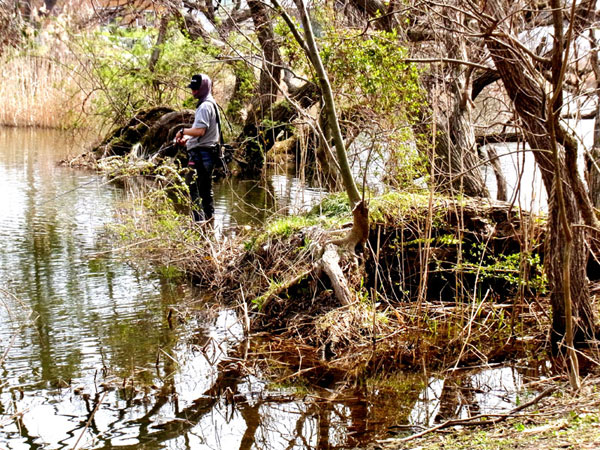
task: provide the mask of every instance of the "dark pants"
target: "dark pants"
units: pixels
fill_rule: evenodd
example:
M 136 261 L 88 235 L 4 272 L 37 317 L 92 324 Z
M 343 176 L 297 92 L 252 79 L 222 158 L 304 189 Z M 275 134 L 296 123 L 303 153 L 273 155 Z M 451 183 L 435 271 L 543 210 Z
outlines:
M 214 211 L 212 185 L 213 168 L 214 166 L 211 151 L 210 149 L 197 149 L 188 150 L 189 156 L 188 166 L 194 170 L 187 180 L 191 196 L 193 217 L 195 221 L 208 220 L 212 219 Z M 205 213 L 203 218 L 200 210 L 200 199 L 203 213 Z

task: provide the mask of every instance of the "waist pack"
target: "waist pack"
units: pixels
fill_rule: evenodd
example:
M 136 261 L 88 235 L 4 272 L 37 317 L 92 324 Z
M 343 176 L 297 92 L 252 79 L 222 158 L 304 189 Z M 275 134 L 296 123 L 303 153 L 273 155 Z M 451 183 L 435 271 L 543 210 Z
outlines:
M 216 123 L 218 127 L 219 135 L 219 141 L 214 146 L 208 147 L 196 147 L 188 151 L 190 162 L 195 158 L 195 154 L 199 154 L 199 152 L 206 152 L 210 153 L 214 169 L 222 169 L 226 174 L 228 169 L 226 165 L 233 160 L 233 146 L 226 144 L 225 145 L 222 131 L 219 110 L 217 106 L 213 101 L 207 100 L 207 102 L 212 104 L 214 108 L 216 117 Z
M 227 164 L 233 160 L 233 147 L 227 144 L 218 143 L 210 147 L 195 147 L 188 150 L 188 157 L 193 166 L 196 161 L 202 161 L 202 153 L 210 155 L 214 169 L 227 169 Z

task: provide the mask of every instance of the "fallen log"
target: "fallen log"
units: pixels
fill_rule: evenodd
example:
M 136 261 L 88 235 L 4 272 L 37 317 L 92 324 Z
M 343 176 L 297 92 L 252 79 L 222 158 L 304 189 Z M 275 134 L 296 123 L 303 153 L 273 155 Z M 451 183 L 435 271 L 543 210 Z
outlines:
M 162 107 L 158 107 L 148 110 L 142 111 L 137 114 L 126 124 L 109 133 L 102 141 L 99 145 L 95 146 L 91 151 L 95 158 L 99 159 L 111 156 L 122 156 L 131 152 L 132 148 L 137 144 L 141 142 L 144 137 L 161 118 L 170 113 L 175 112 L 170 108 Z M 180 121 L 190 122 L 193 116 L 193 112 L 186 112 L 184 111 Z M 154 142 L 157 150 L 165 142 Z M 157 132 L 155 128 L 152 134 L 156 136 Z M 150 144 L 150 140 L 145 143 Z

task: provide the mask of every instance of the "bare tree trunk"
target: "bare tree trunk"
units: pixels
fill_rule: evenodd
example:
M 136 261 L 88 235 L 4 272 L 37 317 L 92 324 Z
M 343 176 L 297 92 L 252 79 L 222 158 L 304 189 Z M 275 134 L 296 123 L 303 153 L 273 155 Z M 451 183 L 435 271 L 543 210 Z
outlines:
M 247 117 L 240 141 L 245 142 L 244 149 L 244 157 L 246 161 L 242 170 L 247 174 L 257 173 L 262 169 L 266 153 L 273 146 L 279 130 L 271 128 L 265 129 L 262 125 L 263 119 L 267 118 L 273 121 L 273 105 L 277 97 L 282 71 L 282 60 L 272 27 L 268 12 L 264 4 L 256 0 L 249 0 L 248 3 L 263 55 L 263 62 L 259 82 L 258 91 Z
M 148 65 L 148 69 L 152 74 L 155 72 L 156 66 L 160 58 L 162 52 L 162 48 L 165 42 L 168 25 L 169 18 L 169 14 L 162 14 L 159 25 L 158 35 L 150 57 Z M 160 84 L 158 80 L 154 77 L 152 77 L 152 84 L 156 98 L 157 102 L 160 103 L 161 97 Z
M 586 178 L 592 203 L 595 208 L 600 208 L 600 96 L 598 96 L 594 121 L 593 146 L 590 152 L 586 157 Z
M 594 123 L 593 146 L 589 154 L 585 154 L 586 162 L 586 167 L 585 174 L 592 203 L 595 208 L 600 208 L 600 62 L 598 56 L 598 48 L 594 29 L 590 29 L 591 56 L 591 62 L 596 84 L 596 103 Z
M 263 63 L 259 83 L 257 103 L 255 106 L 256 111 L 253 115 L 252 120 L 262 119 L 275 101 L 277 97 L 282 71 L 282 60 L 272 27 L 267 9 L 262 2 L 255 0 L 249 0 L 248 3 L 258 38 L 263 54 Z
M 19 32 L 19 29 L 21 18 L 16 7 L 8 2 L 4 3 L 0 2 L 0 55 L 2 55 L 4 47 L 8 45 L 14 45 L 20 41 L 21 36 Z
M 216 22 L 215 17 L 215 8 L 212 0 L 206 0 L 204 1 L 205 5 L 204 10 L 207 18 L 213 23 L 215 23 Z
M 450 74 L 453 108 L 446 127 L 442 128 L 446 133 L 447 145 L 441 146 L 437 149 L 443 151 L 436 154 L 437 160 L 435 164 L 437 171 L 436 178 L 446 191 L 451 190 L 460 192 L 469 196 L 490 197 L 482 175 L 480 160 L 478 156 L 472 117 L 472 106 L 471 99 L 472 83 L 471 76 L 472 70 L 461 65 L 453 64 L 450 68 Z M 467 61 L 468 59 L 465 37 L 456 33 L 446 33 L 445 44 L 449 58 Z M 447 27 L 451 26 L 449 22 L 453 21 L 460 23 L 463 19 L 462 14 L 453 12 L 448 8 L 445 21 Z
M 553 318 L 551 337 L 554 352 L 558 351 L 566 331 L 566 324 L 564 296 L 565 290 L 569 283 L 575 321 L 575 342 L 582 343 L 595 335 L 594 315 L 590 303 L 589 289 L 586 275 L 587 251 L 585 245 L 585 227 L 573 227 L 572 238 L 572 249 L 570 259 L 564 252 L 568 250 L 563 243 L 559 214 L 559 204 L 564 202 L 564 215 L 570 224 L 579 224 L 582 220 L 580 204 L 573 192 L 576 188 L 571 181 L 570 177 L 566 180 L 555 180 L 555 165 L 550 151 L 553 147 L 545 107 L 549 100 L 543 90 L 544 82 L 524 54 L 511 44 L 510 35 L 497 33 L 493 36 L 485 29 L 485 43 L 497 68 L 509 97 L 513 100 L 515 108 L 522 123 L 525 137 L 533 151 L 536 162 L 540 169 L 549 198 L 549 216 L 545 264 L 549 280 Z M 502 16 L 502 7 L 497 0 L 492 0 L 487 3 L 486 13 L 496 17 Z M 564 150 L 561 146 L 557 160 L 560 165 L 559 172 L 565 174 L 569 173 L 565 160 Z M 563 261 L 569 260 L 568 274 L 570 278 L 565 286 L 565 275 Z M 567 134 L 557 125 L 556 129 L 559 142 Z M 556 181 L 563 183 L 562 198 L 558 198 L 559 192 L 555 185 Z M 497 22 L 487 24 L 489 29 L 496 28 Z
M 162 15 L 160 20 L 158 34 L 157 39 L 153 48 L 150 59 L 149 58 L 148 68 L 150 72 L 154 72 L 159 59 L 162 52 L 162 46 L 165 42 L 168 23 L 169 18 L 167 14 Z
M 474 82 L 471 77 L 472 69 L 465 69 L 464 65 L 451 64 L 446 78 L 450 80 L 452 93 L 452 106 L 448 108 L 452 111 L 445 124 L 439 122 L 435 125 L 440 134 L 436 139 L 435 160 L 433 164 L 436 169 L 435 178 L 437 186 L 443 191 L 458 191 L 470 196 L 489 197 L 489 192 L 485 184 L 481 169 L 481 161 L 478 155 L 472 117 L 472 99 L 476 97 L 485 86 L 499 79 L 498 74 L 492 69 L 476 79 L 476 91 L 472 92 Z M 469 61 L 466 38 L 460 33 L 451 31 L 464 20 L 463 14 L 452 8 L 446 8 L 442 16 L 445 23 L 437 28 L 442 29 L 441 33 L 444 37 L 443 45 L 449 59 Z M 380 18 L 374 23 L 388 31 L 397 30 L 400 24 L 396 16 L 392 11 L 394 6 L 399 7 L 395 2 L 389 2 L 388 10 L 380 0 L 352 0 L 350 4 L 374 18 Z M 406 30 L 406 37 L 412 42 L 435 40 L 438 36 L 429 22 L 425 27 L 421 21 L 417 30 L 414 26 Z M 415 129 L 418 135 L 428 135 L 425 122 L 418 120 Z M 421 149 L 422 154 L 429 154 L 428 149 Z M 426 113 L 421 110 L 420 115 L 425 118 Z
M 474 69 L 462 64 L 449 63 L 429 80 L 424 81 L 425 89 L 429 94 L 431 103 L 444 103 L 440 110 L 449 112 L 444 118 L 436 117 L 424 107 L 418 112 L 419 117 L 414 126 L 416 134 L 420 136 L 429 136 L 431 132 L 426 126 L 432 121 L 436 121 L 437 136 L 429 144 L 435 143 L 434 180 L 437 190 L 445 192 L 461 192 L 468 196 L 489 197 L 489 193 L 482 174 L 482 162 L 478 154 L 473 122 L 473 99 L 488 85 L 499 79 L 499 75 L 494 70 L 490 70 L 474 80 L 472 76 Z M 437 26 L 441 31 L 442 39 L 433 45 L 439 45 L 440 49 L 448 59 L 456 61 L 469 61 L 470 57 L 466 40 L 461 31 L 457 29 L 464 20 L 463 14 L 455 12 L 452 8 L 444 8 L 444 12 L 439 14 L 445 23 L 429 22 L 430 18 L 425 19 L 430 28 Z M 409 40 L 429 40 L 438 38 L 431 33 L 415 34 L 408 30 Z M 447 80 L 448 86 L 444 85 L 440 92 L 439 79 Z M 430 153 L 428 148 L 420 148 L 421 153 L 429 157 Z
M 48 13 L 52 11 L 57 2 L 57 0 L 44 0 L 44 4 L 46 9 Z
M 472 125 L 469 121 L 470 111 L 464 111 L 459 104 L 455 104 L 455 109 L 447 124 L 440 123 L 437 117 L 433 117 L 433 112 L 425 106 L 418 112 L 418 116 L 413 122 L 414 135 L 428 137 L 424 146 L 419 140 L 417 144 L 420 152 L 430 158 L 429 145 L 435 145 L 434 158 L 436 190 L 448 192 L 455 190 L 470 196 L 488 197 L 489 194 L 480 170 L 481 161 L 476 152 L 476 144 L 471 144 L 471 134 L 475 143 Z M 431 132 L 429 125 L 430 120 L 435 120 L 437 133 L 435 141 L 431 141 Z M 467 157 L 465 147 L 469 147 L 470 157 Z
M 270 150 L 274 143 L 276 135 L 297 117 L 298 113 L 295 108 L 290 108 L 289 105 L 278 103 L 271 108 L 270 120 L 283 124 L 277 128 L 267 128 L 248 119 L 237 141 L 244 143 L 244 151 L 243 155 L 244 161 L 240 161 L 243 175 L 250 175 L 260 173 L 264 164 L 265 155 Z M 308 109 L 318 101 L 319 91 L 316 85 L 311 82 L 307 82 L 299 88 L 290 96 L 294 103 L 297 103 L 300 108 Z
M 467 99 L 462 96 L 455 100 L 454 109 L 445 128 L 445 136 L 448 142 L 444 145 L 438 145 L 436 149 L 436 179 L 444 191 L 452 191 L 475 197 L 490 197 L 481 172 L 481 161 L 477 154 L 477 150 L 472 122 L 472 109 Z M 460 77 L 456 77 L 456 83 L 460 82 Z M 461 87 L 466 88 L 466 84 Z
M 324 134 L 319 139 L 319 144 L 316 148 L 316 155 L 321 169 L 320 173 L 323 185 L 332 191 L 336 191 L 343 187 L 343 182 L 340 177 L 340 173 L 333 156 L 331 152 L 331 144 L 332 140 L 331 135 L 331 131 L 328 125 L 327 118 L 324 110 L 322 110 L 319 116 L 319 125 Z
M 488 158 L 493 170 L 496 177 L 497 191 L 496 199 L 503 201 L 507 201 L 507 185 L 506 180 L 503 173 L 496 150 L 490 145 L 488 145 L 487 150 Z
M 350 4 L 359 11 L 374 19 L 373 21 L 375 28 L 381 29 L 390 32 L 397 28 L 399 24 L 399 22 L 393 9 L 401 7 L 395 1 L 385 2 L 378 0 L 351 0 Z

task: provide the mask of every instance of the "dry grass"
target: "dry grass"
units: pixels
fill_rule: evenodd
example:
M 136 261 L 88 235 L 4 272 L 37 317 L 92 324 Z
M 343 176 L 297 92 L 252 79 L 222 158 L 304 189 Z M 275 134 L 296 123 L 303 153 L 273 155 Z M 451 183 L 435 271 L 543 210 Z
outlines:
M 498 304 L 492 299 L 454 304 L 435 303 L 430 301 L 401 303 L 386 299 L 383 293 L 378 294 L 379 302 L 375 306 L 357 279 L 352 285 L 358 299 L 349 306 L 340 307 L 325 278 L 310 269 L 318 256 L 318 242 L 327 239 L 327 234 L 319 227 L 312 227 L 300 234 L 266 240 L 249 251 L 243 247 L 249 236 L 221 236 L 206 228 L 189 224 L 183 226 L 181 236 L 165 239 L 165 232 L 157 242 L 137 242 L 143 246 L 146 260 L 153 259 L 155 264 L 182 268 L 195 280 L 226 302 L 249 305 L 253 332 L 268 332 L 286 342 L 294 342 L 293 352 L 303 351 L 304 367 L 309 361 L 318 367 L 317 372 L 324 370 L 356 377 L 364 374 L 404 368 L 421 368 L 423 364 L 441 369 L 467 364 L 480 364 L 535 353 L 546 345 L 548 318 L 539 310 L 544 304 L 533 302 L 524 304 L 517 325 L 506 323 L 512 312 L 512 303 Z M 289 364 L 289 352 L 280 349 L 288 363 L 289 376 L 301 368 Z M 345 273 L 358 269 L 346 260 Z M 146 236 L 156 235 L 158 230 L 147 228 Z M 314 246 L 303 246 L 304 239 L 312 240 Z
M 0 125 L 9 126 L 26 126 L 49 128 L 66 128 L 74 126 L 81 119 L 79 112 L 83 103 L 83 95 L 71 76 L 71 72 L 64 63 L 65 57 L 57 54 L 45 57 L 41 57 L 30 55 L 17 55 L 9 52 L 0 57 L 0 76 L 2 80 L 0 84 Z

